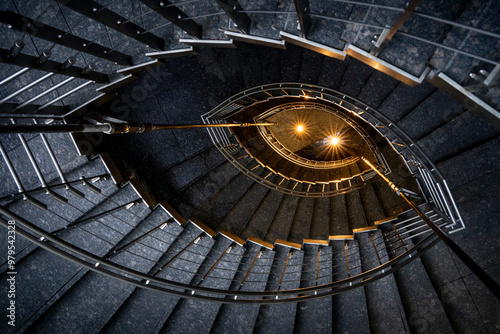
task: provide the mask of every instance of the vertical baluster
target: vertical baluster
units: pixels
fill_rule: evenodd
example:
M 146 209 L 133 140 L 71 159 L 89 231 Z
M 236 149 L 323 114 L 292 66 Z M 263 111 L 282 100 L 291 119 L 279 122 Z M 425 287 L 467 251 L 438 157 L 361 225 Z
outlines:
M 2 155 L 9 171 L 15 183 L 19 193 L 23 195 L 23 200 L 25 200 L 31 204 L 41 209 L 45 210 L 47 209 L 47 205 L 31 197 L 26 194 L 26 191 L 21 182 L 5 150 L 2 143 L 0 141 L 0 152 Z
M 250 267 L 244 277 L 238 289 L 239 292 L 243 286 L 243 285 L 247 278 L 257 259 L 261 257 L 262 251 L 259 251 L 253 261 Z
M 220 256 L 217 260 L 211 267 L 206 274 L 202 277 L 201 281 L 197 284 L 197 286 L 201 285 L 205 279 L 221 260 L 225 255 L 231 251 L 232 247 L 234 247 L 235 243 L 231 243 L 226 249 Z
M 278 288 L 278 291 L 280 291 L 282 284 L 284 276 L 289 260 L 290 257 L 293 251 L 294 250 L 290 250 L 288 253 L 285 263 L 280 280 Z
M 159 269 L 160 270 L 162 270 L 167 267 L 180 255 L 186 250 L 194 243 L 197 243 L 203 237 L 203 233 L 201 233 L 197 236 L 191 241 L 180 251 Z

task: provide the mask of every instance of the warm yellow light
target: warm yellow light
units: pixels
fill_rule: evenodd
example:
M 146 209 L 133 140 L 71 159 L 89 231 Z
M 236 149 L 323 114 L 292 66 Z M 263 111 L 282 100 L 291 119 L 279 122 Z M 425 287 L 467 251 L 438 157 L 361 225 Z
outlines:
M 332 139 L 331 137 L 331 144 L 333 145 L 337 145 L 339 143 L 339 139 L 337 137 L 333 137 Z
M 298 132 L 302 132 L 304 129 L 302 125 L 298 125 L 296 129 Z

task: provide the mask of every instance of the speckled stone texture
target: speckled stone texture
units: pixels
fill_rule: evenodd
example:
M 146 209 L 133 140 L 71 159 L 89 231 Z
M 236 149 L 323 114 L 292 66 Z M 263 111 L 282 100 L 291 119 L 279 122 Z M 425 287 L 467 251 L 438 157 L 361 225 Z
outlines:
M 498 333 L 500 304 L 442 243 L 395 275 L 331 298 L 305 303 L 270 306 L 233 307 L 189 301 L 120 283 L 84 270 L 19 238 L 18 269 L 18 331 L 62 333 L 72 332 L 141 333 L 182 330 L 229 333 L 236 328 L 255 333 L 319 331 L 348 332 L 454 332 Z M 200 123 L 200 115 L 241 90 L 266 83 L 296 81 L 318 84 L 345 92 L 376 108 L 408 132 L 445 174 L 468 229 L 452 236 L 492 277 L 499 278 L 498 244 L 499 132 L 426 82 L 411 88 L 349 57 L 343 62 L 289 44 L 286 51 L 236 42 L 238 49 L 203 49 L 195 56 L 167 60 L 157 71 L 142 73 L 137 81 L 118 90 L 120 101 L 103 105 L 101 111 L 132 121 L 167 123 Z M 166 199 L 186 218 L 196 214 L 209 225 L 273 242 L 278 238 L 300 242 L 304 238 L 325 238 L 329 234 L 350 234 L 352 228 L 366 226 L 404 205 L 381 180 L 358 192 L 329 199 L 296 198 L 258 186 L 240 173 L 215 150 L 205 129 L 106 137 L 97 149 L 110 152 L 115 160 L 134 167 L 159 198 Z M 170 225 L 110 259 L 158 276 L 186 283 L 198 281 L 229 240 L 204 237 L 163 270 L 157 270 L 202 232 L 189 222 L 185 227 Z M 313 19 L 309 39 L 340 49 L 348 42 L 369 51 L 375 35 L 394 23 L 402 12 L 351 4 L 327 3 L 310 0 Z M 82 200 L 62 189 L 55 191 L 71 200 L 66 207 L 43 194 L 33 195 L 50 207 L 43 212 L 20 200 L 7 207 L 49 231 L 137 198 L 129 186 L 121 190 L 109 180 L 96 183 L 104 192 L 98 196 L 80 184 L 75 186 L 87 196 Z M 2 1 L 0 8 L 14 11 L 79 35 L 133 56 L 136 64 L 149 60 L 143 53 L 155 50 L 51 1 L 18 1 Z M 157 211 L 151 212 L 140 205 L 61 233 L 61 237 L 102 256 L 114 247 L 140 235 L 166 218 Z M 471 71 L 491 70 L 493 65 L 420 42 L 397 33 L 379 57 L 417 76 L 428 63 L 463 84 Z M 412 15 L 400 30 L 496 61 L 500 49 L 496 39 Z M 499 2 L 493 0 L 460 2 L 451 5 L 445 0 L 422 2 L 417 11 L 498 33 Z M 137 0 L 123 2 L 108 0 L 101 3 L 165 40 L 167 48 L 185 48 L 176 39 L 189 36 Z M 251 34 L 278 39 L 280 29 L 297 35 L 293 3 L 240 0 L 244 9 L 276 11 L 272 14 L 251 13 Z M 172 2 L 204 26 L 203 39 L 226 39 L 222 31 L 236 29 L 215 2 Z M 47 135 L 68 180 L 104 172 L 101 163 L 77 156 L 68 135 Z M 288 250 L 280 245 L 274 252 L 265 251 L 242 289 L 276 289 Z M 208 283 L 232 289 L 237 286 L 258 248 L 248 245 L 244 248 L 237 246 L 230 254 L 234 259 L 211 272 L 225 278 Z M 300 287 L 299 281 L 315 283 L 309 269 L 314 269 L 314 246 L 293 253 L 284 278 L 283 289 Z M 377 259 L 366 233 L 347 243 L 351 276 L 376 265 Z M 19 173 L 24 186 L 29 189 L 40 185 L 15 135 L 0 136 Z M 50 59 L 61 62 L 75 54 L 78 67 L 94 62 L 98 71 L 109 73 L 122 67 L 105 60 L 55 45 Z M 332 266 L 324 270 L 339 280 L 347 277 L 343 242 L 335 241 L 321 256 L 332 258 Z M 59 180 L 38 136 L 25 135 L 49 184 Z M 67 78 L 56 74 L 33 89 L 10 100 L 4 111 Z M 56 104 L 60 113 L 95 96 L 96 84 Z M 45 74 L 34 70 L 2 87 L 0 99 Z M 35 37 L 26 37 L 23 53 L 36 56 L 52 44 Z M 3 161 L 0 161 L 1 195 L 17 191 Z M 7 49 L 23 34 L 0 25 L 0 46 Z M 406 170 L 395 170 L 388 176 L 399 186 L 407 187 L 410 176 Z M 499 106 L 496 88 L 474 92 L 494 106 Z M 36 102 L 45 103 L 84 81 L 76 80 Z M 318 17 L 314 14 L 367 23 L 370 27 Z M 20 68 L 2 65 L 0 75 L 3 79 Z M 377 4 L 404 8 L 406 1 L 377 1 Z M 389 163 L 397 158 L 388 146 L 382 148 Z M 5 285 L 5 257 L 0 280 Z M 10 333 L 4 322 L 0 323 L 0 332 Z M 381 256 L 388 256 L 376 238 Z M 319 313 L 324 321 L 311 322 Z M 142 256 L 155 259 L 155 263 L 147 262 Z M 0 299 L 0 307 L 5 308 L 6 299 Z
M 406 316 L 400 298 L 397 286 L 393 275 L 389 275 L 364 287 L 370 322 L 370 328 L 372 333 L 401 333 L 409 330 Z M 362 269 L 365 271 L 377 267 L 380 263 L 378 259 L 380 257 L 382 263 L 387 261 L 387 255 L 382 235 L 379 230 L 374 232 L 366 232 L 358 234 L 356 237 L 359 241 Z M 370 234 L 372 234 L 373 242 L 371 241 Z M 391 313 L 386 311 L 391 309 Z
M 111 180 L 107 179 L 93 184 L 102 190 L 101 194 L 97 194 L 79 183 L 73 186 L 85 195 L 84 200 L 63 189 L 58 189 L 56 192 L 67 198 L 71 206 L 70 208 L 42 193 L 33 196 L 37 199 L 48 204 L 48 210 L 42 210 L 22 200 L 14 201 L 7 206 L 9 210 L 18 214 L 29 221 L 38 221 L 39 226 L 49 231 L 54 231 L 76 220 L 88 211 L 101 204 L 112 194 L 118 190 Z M 100 159 L 95 159 L 84 165 L 72 172 L 66 174 L 67 180 L 78 180 L 81 175 L 98 175 L 107 173 Z M 29 254 L 35 247 L 25 239 L 19 238 L 16 243 L 17 253 L 16 259 L 19 261 L 25 256 Z M 7 254 L 5 254 L 0 257 L 2 265 L 2 271 L 5 270 L 7 264 L 6 260 Z M 2 239 L 0 242 L 6 249 L 7 245 L 7 239 Z M 57 179 L 54 183 L 60 183 Z
M 34 322 L 37 318 L 30 318 L 31 314 L 38 312 L 37 316 L 41 316 L 40 309 L 45 310 L 56 302 L 63 293 L 76 283 L 86 271 L 54 254 L 42 249 L 37 248 L 32 253 L 17 264 L 19 271 L 18 277 L 20 290 L 15 299 L 20 303 L 19 322 L 25 326 Z M 145 208 L 142 204 L 128 210 L 126 213 L 117 211 L 108 216 L 105 223 L 93 221 L 84 226 L 66 230 L 60 237 L 90 252 L 102 256 L 117 242 L 121 239 L 122 235 L 114 229 L 119 228 L 124 232 L 139 222 L 146 213 Z M 101 212 L 101 208 L 116 207 L 117 201 L 126 200 L 135 195 L 130 189 L 132 187 L 128 186 L 122 190 L 114 194 L 108 199 L 98 204 L 95 210 Z M 36 295 L 43 296 L 40 298 L 31 299 Z M 61 326 L 65 322 L 54 321 Z M 109 226 L 114 226 L 113 231 Z M 92 229 L 90 234 L 87 229 Z M 23 267 L 31 269 L 23 270 Z M 5 271 L 2 276 L 6 276 Z
M 299 332 L 328 333 L 332 332 L 332 314 L 331 309 L 332 301 L 332 297 L 327 297 L 316 300 L 297 303 L 297 310 L 295 322 L 295 332 Z M 304 257 L 302 269 L 301 283 L 301 287 L 308 287 L 331 282 L 332 268 L 331 264 L 332 252 L 332 248 L 308 244 L 304 246 Z
M 303 261 L 303 251 L 299 250 L 293 250 L 285 246 L 277 245 L 276 252 L 271 273 L 265 290 L 278 290 L 297 289 L 300 285 L 301 268 Z M 260 307 L 259 314 L 255 323 L 254 328 L 254 333 L 269 333 L 274 332 L 289 333 L 293 333 L 294 327 L 294 321 L 296 314 L 297 304 L 293 303 L 287 303 L 289 304 L 263 305 Z M 285 267 L 286 260 L 290 251 L 292 252 Z M 281 289 L 279 283 L 282 279 Z
M 144 289 L 136 288 L 122 305 L 119 310 L 107 324 L 103 331 L 106 333 L 116 333 L 117 331 L 125 333 L 149 333 L 153 332 L 158 333 L 174 308 L 181 298 L 173 296 L 169 296 L 159 292 Z M 196 273 L 196 271 L 201 264 L 214 243 L 214 240 L 206 236 L 197 243 L 188 247 L 184 252 L 180 253 L 182 249 L 202 233 L 194 224 L 189 223 L 179 234 L 149 273 L 158 277 L 185 283 L 189 283 Z M 173 259 L 176 254 L 180 254 L 167 266 L 159 271 L 169 260 Z
M 332 332 L 353 333 L 366 333 L 370 332 L 370 327 L 365 292 L 365 288 L 358 288 L 353 290 L 332 296 Z M 344 240 L 335 240 L 331 242 L 332 252 L 332 276 L 334 280 L 340 280 L 348 278 L 349 276 L 354 276 L 362 272 L 358 244 L 358 240 L 347 241 L 346 250 L 344 248 Z M 349 263 L 349 272 L 347 266 L 346 255 Z
M 97 331 L 102 328 L 135 288 L 131 285 L 94 272 L 89 272 L 45 314 L 29 329 L 37 332 L 64 331 L 73 331 L 77 328 L 81 328 L 82 332 L 86 332 L 90 327 Z M 118 264 L 127 266 L 132 269 L 144 272 L 148 271 L 162 254 L 176 235 L 167 237 L 163 236 L 160 242 L 152 234 L 142 240 L 111 256 L 110 260 Z M 162 209 L 158 209 L 143 220 L 151 224 L 163 223 L 169 216 Z M 74 309 L 82 309 L 87 317 L 65 317 L 64 321 L 59 317 Z M 164 233 L 162 230 L 157 230 Z
M 429 278 L 421 259 L 418 259 L 394 273 L 394 276 L 405 312 L 407 316 L 409 326 L 412 331 L 418 333 L 424 333 L 429 331 L 443 333 L 453 333 L 454 331 L 449 319 Z M 385 232 L 393 231 L 390 222 L 381 226 L 381 230 Z M 410 239 L 405 242 L 410 249 L 414 244 Z M 397 253 L 391 252 L 387 252 L 391 259 L 395 257 Z M 387 240 L 385 240 L 386 247 L 388 245 Z
M 196 276 L 192 279 L 191 284 L 201 286 L 211 287 L 217 289 L 228 289 L 231 283 L 240 261 L 244 253 L 244 248 L 238 245 L 221 235 L 219 235 L 214 245 L 199 269 Z M 217 315 L 221 304 L 212 303 L 205 301 L 200 301 L 192 299 L 181 299 L 167 320 L 160 333 L 186 333 L 201 332 L 208 333 L 210 328 Z M 227 247 L 231 247 L 229 251 Z
M 260 246 L 253 243 L 246 244 L 247 249 L 240 264 L 229 289 L 243 291 L 261 291 L 265 289 L 272 266 L 275 253 Z M 254 325 L 258 315 L 259 309 L 259 305 L 237 305 L 223 304 L 212 327 L 211 332 L 220 333 L 228 333 L 232 332 L 243 333 L 253 333 Z M 239 297 L 241 298 L 250 298 L 252 297 Z M 244 281 L 246 275 L 246 280 Z

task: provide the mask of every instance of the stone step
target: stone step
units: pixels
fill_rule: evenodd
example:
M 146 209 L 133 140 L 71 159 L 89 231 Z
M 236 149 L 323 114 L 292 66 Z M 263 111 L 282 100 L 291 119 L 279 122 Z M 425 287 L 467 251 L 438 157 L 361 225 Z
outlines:
M 416 260 L 404 267 L 394 273 L 394 276 L 405 312 L 410 330 L 416 332 L 423 332 L 427 331 L 443 333 L 454 333 L 453 328 L 448 319 L 441 302 L 428 276 L 420 258 Z M 389 223 L 381 226 L 381 231 L 386 232 L 391 232 L 392 228 Z M 414 246 L 413 242 L 409 239 L 406 243 L 409 249 Z M 389 258 L 393 259 L 396 255 L 392 252 L 388 252 Z M 385 243 L 387 248 L 387 240 Z
M 397 122 L 403 118 L 416 108 L 425 108 L 423 105 L 425 104 L 427 99 L 432 97 L 435 92 L 438 90 L 427 81 L 423 81 L 422 83 L 414 87 L 403 84 L 397 86 L 390 96 L 385 99 L 383 103 L 379 107 L 379 111 L 380 111 L 393 122 Z M 428 106 L 432 106 L 431 102 Z
M 89 272 L 48 310 L 43 315 L 30 329 L 41 333 L 52 330 L 59 331 L 70 331 L 74 328 L 92 328 L 93 332 L 98 333 L 134 289 L 133 285 L 113 279 L 99 273 Z M 181 230 L 177 224 L 172 224 L 164 230 L 159 229 L 142 239 L 112 255 L 109 259 L 113 262 L 141 272 L 148 272 Z M 171 217 L 168 213 L 159 207 L 137 226 L 137 230 L 144 230 L 163 223 Z M 80 310 L 84 314 L 60 322 L 60 314 L 70 312 L 70 310 Z
M 368 184 L 359 191 L 360 196 L 364 210 L 365 215 L 368 225 L 372 225 L 376 221 L 386 218 L 384 211 L 372 186 L 372 184 Z
M 259 47 L 258 50 L 260 67 L 262 71 L 262 84 L 281 82 L 281 78 L 280 57 L 284 54 L 284 50 L 274 48 L 264 47 Z
M 217 230 L 226 230 L 240 236 L 241 233 L 248 225 L 253 214 L 264 199 L 269 190 L 270 189 L 257 183 L 255 181 L 252 185 L 239 200 L 229 211 L 221 222 L 217 226 Z M 261 222 L 253 222 L 257 224 Z
M 401 333 L 409 330 L 408 324 L 395 279 L 392 274 L 364 286 L 371 331 L 375 333 Z M 372 232 L 357 233 L 356 237 L 359 241 L 359 245 L 362 269 L 366 271 L 376 267 L 381 264 L 388 261 L 388 256 L 386 250 L 382 234 L 379 230 Z
M 228 184 L 224 187 L 200 207 L 195 211 L 194 215 L 199 218 L 209 226 L 215 226 L 226 216 L 229 211 L 247 191 L 251 187 L 254 182 L 253 180 L 240 173 Z
M 22 145 L 20 139 L 12 136 L 6 137 L 2 136 L 1 141 L 23 187 L 27 190 L 35 189 L 41 186 L 40 182 L 35 171 L 30 162 L 26 151 Z M 46 137 L 63 172 L 66 173 L 83 165 L 88 161 L 86 157 L 79 156 L 75 149 L 70 137 L 68 134 L 45 134 Z M 58 178 L 54 165 L 44 144 L 40 135 L 28 136 L 23 135 L 45 180 L 47 184 Z M 19 192 L 3 158 L 0 161 L 0 172 L 5 176 L 3 179 L 3 186 L 0 192 L 0 196 L 5 196 Z
M 196 274 L 191 281 L 191 284 L 219 289 L 228 289 L 230 286 L 245 250 L 242 246 L 233 243 L 233 241 L 219 234 L 214 245 Z M 202 301 L 191 299 L 181 299 L 176 306 L 165 323 L 160 333 L 191 333 L 195 332 L 204 333 L 208 333 L 218 313 L 221 304 L 206 301 Z M 196 315 L 196 321 L 193 321 L 193 315 Z M 226 251 L 231 247 L 229 252 Z M 221 259 L 219 263 L 217 259 Z
M 238 60 L 241 70 L 243 78 L 244 86 L 246 88 L 253 87 L 262 83 L 263 72 L 260 63 L 258 54 L 255 50 L 258 46 L 251 45 L 244 43 L 239 42 L 235 42 L 238 48 Z
M 284 195 L 279 207 L 275 214 L 270 226 L 264 239 L 266 242 L 273 243 L 278 239 L 287 240 L 293 221 L 294 214 L 297 209 L 299 201 L 299 197 L 294 196 L 290 195 Z
M 441 70 L 457 82 L 462 83 L 476 66 L 479 62 L 481 68 L 485 67 L 488 69 L 495 66 L 479 60 L 474 60 L 468 56 L 458 54 L 451 50 L 438 49 L 432 56 L 429 61 L 431 65 Z M 449 27 L 442 44 L 449 46 L 462 46 L 461 50 L 465 50 L 472 54 L 479 55 L 487 59 L 495 59 L 495 47 L 492 47 L 496 40 L 494 37 L 478 33 L 473 33 L 459 27 Z M 495 24 L 497 15 L 500 10 L 497 2 L 493 1 L 486 1 L 479 3 L 465 3 L 458 8 L 460 11 L 452 20 L 458 23 L 468 25 L 474 20 L 478 22 L 476 26 L 487 31 L 491 31 L 488 27 Z M 481 40 L 481 46 L 476 45 L 476 40 Z M 471 34 L 476 36 L 471 38 Z
M 234 291 L 240 289 L 240 291 L 264 291 L 272 266 L 275 252 L 254 243 L 250 242 L 246 244 L 247 249 L 232 283 L 229 289 Z M 251 333 L 259 312 L 259 305 L 244 305 L 222 304 L 216 319 L 213 324 L 210 332 L 221 333 L 235 332 L 240 333 Z
M 184 189 L 169 200 L 181 213 L 184 217 L 189 217 L 193 215 L 193 213 L 220 190 L 234 179 L 240 172 L 228 160 L 226 162 L 215 168 L 201 178 L 197 180 L 197 182 Z
M 138 288 L 135 289 L 110 320 L 103 329 L 103 333 L 114 333 L 118 332 L 133 333 L 158 333 L 180 299 L 179 297 L 171 296 L 161 292 Z M 215 240 L 204 234 L 194 223 L 188 222 L 186 226 L 180 233 L 149 273 L 157 277 L 184 283 L 189 283 L 213 246 Z M 204 235 L 197 243 L 193 243 L 187 247 L 193 240 L 197 239 L 200 235 Z M 180 253 L 186 247 L 185 251 Z
M 381 72 L 375 70 L 372 75 L 362 89 L 358 97 L 362 102 L 374 108 L 378 108 L 387 99 L 391 97 L 394 92 L 398 89 L 400 85 L 405 85 L 396 79 L 389 77 Z
M 370 322 L 368 314 L 366 297 L 364 288 L 359 288 L 332 296 L 332 332 L 363 333 L 367 333 L 371 331 Z M 352 240 L 348 241 L 340 240 L 334 240 L 331 242 L 332 252 L 332 278 L 336 281 L 351 277 L 361 273 L 361 262 L 359 252 L 358 240 Z M 346 254 L 348 259 L 349 266 L 349 270 L 347 269 Z
M 293 250 L 287 247 L 281 245 L 277 245 L 272 268 L 266 290 L 284 290 L 295 289 L 300 286 L 300 280 L 303 257 L 303 251 L 299 250 Z M 295 320 L 297 305 L 296 303 L 285 303 L 287 304 L 267 305 L 260 306 L 259 313 L 254 325 L 254 333 L 268 333 L 272 332 L 289 333 L 293 333 L 295 324 Z M 282 285 L 279 284 L 282 279 Z
M 346 205 L 349 224 L 349 227 L 351 231 L 354 229 L 368 226 L 368 223 L 365 214 L 359 191 L 353 191 L 345 194 L 346 200 Z M 346 234 L 351 234 L 350 232 Z
M 330 226 L 330 235 L 348 235 L 352 233 L 349 227 L 349 222 L 348 218 L 347 211 L 346 195 L 338 195 L 330 198 L 330 205 L 331 209 L 330 211 L 331 215 Z
M 398 67 L 416 76 L 420 75 L 425 67 L 429 59 L 436 53 L 436 46 L 409 37 L 401 34 L 396 34 L 378 56 L 382 59 L 393 64 L 398 64 Z M 450 26 L 446 24 L 430 20 L 417 15 L 411 15 L 404 23 L 404 28 L 412 34 L 424 39 L 439 43 L 443 42 L 449 32 Z M 429 14 L 433 16 L 454 21 L 461 13 L 465 4 L 451 7 L 443 3 L 427 4 L 423 3 L 418 6 L 416 10 L 421 13 Z M 409 48 L 408 45 L 412 45 L 414 49 Z M 399 17 L 403 13 L 398 13 Z
M 157 191 L 162 190 L 162 196 L 167 197 L 165 198 L 173 197 L 178 193 L 201 178 L 212 170 L 223 164 L 226 160 L 216 147 L 212 147 L 186 159 L 172 167 L 159 173 L 157 171 L 153 177 L 148 178 L 148 183 L 153 184 L 152 191 Z
M 314 208 L 315 198 L 310 198 L 300 197 L 295 214 L 290 232 L 288 236 L 285 240 L 292 242 L 298 243 L 302 243 L 303 239 L 308 239 L 310 234 L 310 227 L 312 223 L 312 215 Z
M 304 49 L 297 46 L 291 45 L 287 45 L 287 50 L 281 54 L 280 60 L 281 78 L 281 82 L 296 82 L 300 79 L 301 64 L 302 56 L 304 52 Z
M 443 125 L 451 119 L 457 116 L 463 112 L 463 108 L 459 103 L 438 90 L 422 103 L 408 114 L 398 121 L 398 125 L 415 141 L 430 133 L 435 129 Z M 438 108 L 442 112 L 438 114 L 429 111 L 432 104 L 432 108 Z
M 473 148 L 499 136 L 500 132 L 487 122 L 469 111 L 466 111 L 453 118 L 451 114 L 446 120 L 447 123 L 437 127 L 431 132 L 427 134 L 418 141 L 419 145 L 433 161 L 438 162 L 442 161 L 461 153 L 465 150 Z M 431 145 L 432 142 L 440 144 L 438 145 Z M 473 131 L 470 129 L 476 129 Z
M 24 288 L 16 296 L 16 300 L 20 302 L 20 314 L 17 319 L 20 326 L 37 326 L 33 322 L 40 319 L 51 306 L 58 305 L 58 301 L 86 272 L 74 264 L 61 257 L 43 249 L 38 248 L 18 264 L 18 278 L 23 281 Z M 126 212 L 116 211 L 105 217 L 72 229 L 68 229 L 61 232 L 60 238 L 96 255 L 103 256 L 115 244 L 122 238 L 125 233 L 139 223 L 146 215 L 149 210 L 142 204 L 131 208 Z M 115 207 L 117 201 L 126 201 L 131 197 L 137 196 L 131 186 L 126 186 L 99 206 L 105 209 L 109 206 Z M 35 272 L 30 269 L 34 267 L 40 268 Z M 34 294 L 39 294 L 40 298 L 33 298 Z M 94 211 L 102 210 L 98 208 Z
M 332 331 L 332 297 L 325 297 L 320 299 L 297 303 L 297 311 L 295 321 L 295 332 L 302 332 L 327 333 Z M 304 252 L 304 262 L 302 268 L 301 287 L 308 287 L 330 283 L 332 278 L 332 247 L 322 246 L 311 244 L 307 244 L 303 246 Z
M 279 209 L 282 202 L 286 195 L 280 192 L 268 190 L 265 196 L 261 202 L 259 206 L 254 212 L 250 218 L 248 223 L 241 233 L 241 237 L 245 239 L 249 237 L 255 237 L 260 239 L 264 239 L 271 226 L 274 217 Z
M 318 84 L 326 57 L 318 53 L 308 50 L 304 50 L 302 56 L 302 64 L 299 78 L 300 82 L 317 85 Z
M 64 189 L 53 190 L 68 199 L 68 203 L 63 204 L 43 193 L 31 195 L 32 197 L 48 205 L 48 210 L 42 210 L 22 200 L 15 201 L 7 206 L 9 210 L 20 215 L 24 218 L 47 231 L 51 232 L 63 227 L 76 220 L 95 207 L 102 204 L 110 196 L 120 190 L 110 179 L 105 179 L 92 184 L 102 191 L 98 194 L 80 183 L 73 185 L 73 188 L 85 195 L 84 200 Z M 91 161 L 74 171 L 66 174 L 67 180 L 78 180 L 81 175 L 102 175 L 108 173 L 100 158 L 98 158 Z M 21 237 L 16 244 L 16 260 L 19 261 L 37 247 Z M 2 273 L 6 266 L 6 258 L 0 258 L 1 267 Z M 0 243 L 4 243 L 3 239 Z
M 315 200 L 314 209 L 312 213 L 312 219 L 310 232 L 309 237 L 310 239 L 323 240 L 328 240 L 330 230 L 331 216 L 332 218 L 331 209 L 331 198 L 316 198 Z
M 349 57 L 345 59 L 347 60 L 348 65 L 342 77 L 342 79 L 337 89 L 342 92 L 353 97 L 357 97 L 361 93 L 362 89 L 370 79 L 373 74 L 375 70 L 370 67 L 369 66 L 359 62 L 355 59 Z

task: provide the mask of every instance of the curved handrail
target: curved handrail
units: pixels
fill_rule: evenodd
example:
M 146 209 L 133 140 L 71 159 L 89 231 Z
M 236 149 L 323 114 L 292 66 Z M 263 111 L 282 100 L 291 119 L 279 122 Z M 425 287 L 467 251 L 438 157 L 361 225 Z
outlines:
M 317 161 L 304 158 L 287 149 L 278 139 L 273 136 L 269 128 L 259 126 L 258 129 L 260 134 L 265 140 L 279 155 L 292 162 L 301 166 L 319 169 L 330 169 L 345 166 L 359 160 L 359 157 L 351 157 L 340 160 L 326 161 Z M 259 116 L 254 118 L 254 122 L 259 122 L 269 117 L 273 114 L 291 109 L 306 108 L 311 108 L 324 111 L 335 115 L 351 126 L 364 140 L 375 156 L 376 154 L 375 145 L 369 136 L 365 133 L 363 129 L 351 119 L 339 114 L 337 111 L 323 104 L 320 105 L 312 102 L 292 102 L 283 104 L 269 110 Z M 269 134 L 275 142 L 271 141 L 267 134 Z M 283 149 L 287 151 L 287 155 L 283 153 Z
M 451 233 L 466 228 L 444 177 L 432 161 L 418 145 L 395 123 L 374 108 L 354 98 L 335 90 L 315 85 L 292 82 L 284 83 L 273 83 L 254 87 L 235 94 L 215 108 L 201 116 L 204 122 L 209 123 L 215 120 L 220 123 L 230 116 L 238 112 L 243 108 L 265 100 L 287 96 L 302 97 L 323 100 L 334 104 L 342 110 L 362 119 L 369 124 L 381 135 L 385 137 L 394 150 L 400 155 L 410 171 L 421 179 L 420 187 L 424 192 L 450 219 Z M 353 189 L 358 189 L 364 186 L 364 182 L 346 191 L 330 191 L 324 192 L 324 187 L 319 190 L 314 189 L 310 192 L 301 192 L 274 184 L 253 173 L 232 156 L 231 152 L 224 152 L 225 143 L 233 145 L 237 144 L 236 140 L 232 141 L 231 133 L 215 130 L 208 130 L 213 141 L 222 153 L 239 169 L 255 180 L 279 191 L 300 196 L 313 197 L 328 196 L 347 192 Z M 386 166 L 386 161 L 376 161 L 379 165 Z
M 17 233 L 41 247 L 88 269 L 137 286 L 170 294 L 185 298 L 191 298 L 224 303 L 245 304 L 270 304 L 294 302 L 315 299 L 340 293 L 365 285 L 372 281 L 386 276 L 416 259 L 441 240 L 435 234 L 431 234 L 408 250 L 391 260 L 379 266 L 349 278 L 325 284 L 303 288 L 286 290 L 260 291 L 244 291 L 224 290 L 192 285 L 169 280 L 142 273 L 136 270 L 117 264 L 86 251 L 47 232 L 6 209 L 0 206 L 0 214 L 14 220 L 30 232 L 20 229 L 16 229 Z M 291 296 L 305 293 L 314 293 L 313 295 L 278 299 L 278 296 Z M 244 296 L 253 297 L 275 297 L 275 299 L 237 299 Z M 215 297 L 196 293 L 220 294 L 224 297 Z M 184 289 L 184 292 L 163 287 L 163 286 Z M 319 293 L 318 291 L 333 289 L 340 286 L 340 289 Z M 8 226 L 6 220 L 0 219 L 1 225 Z M 50 241 L 59 247 L 52 245 L 42 240 Z M 164 286 L 154 285 L 150 283 L 156 283 Z M 230 295 L 233 299 L 227 299 Z M 41 237 L 36 237 L 33 233 Z M 135 277 L 135 280 L 129 276 Z

